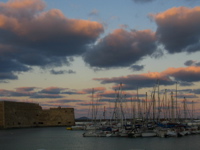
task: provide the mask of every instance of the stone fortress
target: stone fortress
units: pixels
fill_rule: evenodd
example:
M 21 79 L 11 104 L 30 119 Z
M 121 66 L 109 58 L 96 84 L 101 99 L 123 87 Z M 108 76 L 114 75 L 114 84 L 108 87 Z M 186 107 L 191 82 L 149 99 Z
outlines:
M 75 123 L 74 108 L 60 108 L 62 107 L 55 108 L 51 108 L 46 110 L 42 108 L 39 104 L 33 103 L 20 102 L 0 101 L 0 129 L 13 128 L 34 127 L 39 127 L 60 126 L 71 126 L 75 125 Z

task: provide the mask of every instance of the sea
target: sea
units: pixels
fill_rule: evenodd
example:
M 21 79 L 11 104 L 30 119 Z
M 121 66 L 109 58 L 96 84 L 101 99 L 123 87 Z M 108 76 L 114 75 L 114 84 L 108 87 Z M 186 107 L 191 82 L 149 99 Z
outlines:
M 200 150 L 200 135 L 190 135 L 182 137 L 169 137 L 165 138 L 155 137 L 144 138 L 140 137 L 136 138 L 124 137 L 83 137 L 82 134 L 86 131 L 78 131 L 66 130 L 66 127 L 45 127 L 40 128 L 30 128 L 12 129 L 0 130 L 0 150 Z

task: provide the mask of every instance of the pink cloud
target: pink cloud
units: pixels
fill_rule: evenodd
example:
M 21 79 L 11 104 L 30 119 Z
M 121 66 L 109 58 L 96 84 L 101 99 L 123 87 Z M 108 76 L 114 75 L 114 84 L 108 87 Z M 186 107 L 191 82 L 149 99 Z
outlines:
M 156 34 L 160 43 L 164 45 L 166 49 L 167 50 L 171 53 L 181 52 L 183 51 L 192 52 L 199 51 L 200 41 L 199 43 L 200 35 L 200 28 L 199 30 L 200 22 L 200 7 L 198 6 L 193 8 L 181 7 L 176 7 L 172 8 L 160 13 L 154 14 L 149 15 L 154 19 L 158 26 Z

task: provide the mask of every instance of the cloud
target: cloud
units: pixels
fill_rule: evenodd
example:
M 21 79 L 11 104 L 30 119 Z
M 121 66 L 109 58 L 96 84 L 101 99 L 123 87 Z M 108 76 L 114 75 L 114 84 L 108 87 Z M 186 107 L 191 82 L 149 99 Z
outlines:
M 7 73 L 0 73 L 0 80 L 14 80 L 18 79 L 18 76 L 15 75 L 11 72 Z
M 17 72 L 23 72 L 30 71 L 31 69 L 31 68 L 18 62 L 14 60 L 7 60 L 3 55 L 1 56 L 0 57 L 0 80 L 14 80 L 18 79 L 17 75 L 13 72 L 19 73 Z M 1 45 L 0 47 L 0 54 L 1 52 Z
M 62 92 L 66 90 L 65 88 L 53 87 L 49 87 L 41 90 L 37 90 L 37 91 L 35 90 L 39 88 L 33 87 L 18 87 L 20 88 L 16 88 L 15 92 L 14 90 L 8 90 L 0 89 L 0 96 L 11 97 L 22 97 L 37 98 L 35 99 L 42 98 L 61 98 L 65 97 L 60 95 L 61 94 L 66 94 Z
M 40 91 L 39 92 L 39 93 L 52 94 L 61 94 L 63 90 L 64 92 L 65 88 L 53 87 L 49 87 Z
M 61 98 L 65 97 L 57 94 L 41 94 L 37 93 L 32 95 L 31 94 L 30 98 L 41 99 L 46 98 L 50 99 L 48 98 L 53 99 L 57 98 Z
M 104 32 L 103 25 L 97 22 L 93 21 L 77 19 L 73 19 L 65 17 L 61 11 L 57 9 L 52 9 L 47 11 L 43 11 L 46 9 L 45 4 L 42 0 L 21 0 L 13 1 L 11 0 L 6 3 L 1 2 L 0 5 L 0 60 L 3 64 L 0 65 L 10 65 L 8 69 L 3 72 L 9 74 L 14 73 L 11 71 L 29 71 L 31 66 L 48 67 L 57 66 L 61 66 L 65 64 L 69 65 L 71 61 L 71 57 L 76 56 L 82 55 L 87 49 L 88 45 L 96 41 L 100 34 Z M 15 76 L 13 79 L 17 79 Z
M 97 106 L 106 105 L 103 103 L 94 103 L 96 104 L 88 103 L 77 103 L 77 105 L 82 106 Z
M 200 50 L 200 27 L 199 29 L 200 23 L 200 7 L 189 8 L 185 7 L 175 7 L 163 12 L 157 14 L 151 15 L 152 17 L 155 21 L 157 25 L 157 29 L 156 34 L 160 43 L 163 44 L 165 48 L 169 53 L 174 54 L 172 53 L 186 52 L 190 53 L 195 52 Z
M 119 99 L 119 95 L 122 94 L 121 96 L 125 98 L 136 97 L 136 93 L 132 93 L 124 91 L 121 93 L 120 92 L 122 91 L 119 90 L 119 86 L 117 86 L 112 89 L 115 89 L 115 92 L 114 90 L 112 91 L 106 91 L 100 94 L 103 99 L 101 97 L 100 101 L 109 101 L 108 97 L 109 98 L 112 98 L 110 100 L 112 101 L 113 98 L 115 102 L 118 97 Z M 143 96 L 141 95 L 140 95 L 138 96 Z M 105 99 L 106 98 L 108 99 Z
M 191 94 L 178 94 L 177 97 L 179 98 L 183 98 L 181 99 L 186 98 L 198 98 L 198 96 Z
M 98 93 L 96 94 L 104 92 L 106 89 L 105 87 L 96 87 L 94 88 L 90 88 L 84 89 L 81 91 L 79 92 L 87 94 Z
M 19 101 L 16 99 L 4 98 L 0 98 L 0 101 L 13 101 L 11 102 L 15 101 Z
M 36 89 L 38 88 L 35 87 L 20 87 L 16 88 L 16 91 L 21 92 L 32 92 Z
M 113 83 L 115 83 L 117 86 L 119 83 L 123 83 L 123 89 L 128 90 L 137 89 L 137 88 L 154 87 L 156 83 L 157 85 L 158 78 L 160 83 L 160 84 L 165 85 L 172 85 L 176 82 L 173 81 L 168 77 L 160 73 L 156 72 L 151 72 L 142 74 L 135 75 L 137 74 L 131 75 L 129 75 L 121 77 L 105 78 L 96 78 L 93 80 L 101 81 L 102 84 Z
M 74 95 L 85 94 L 85 92 L 74 90 L 73 90 L 67 89 L 69 90 L 62 91 L 62 94 Z
M 173 68 L 169 68 L 163 72 L 161 73 L 168 75 L 166 76 L 171 76 L 177 81 L 193 82 L 197 82 L 200 81 L 200 75 L 199 77 L 200 71 L 200 67 L 196 66 L 189 66 L 191 67 Z
M 35 93 L 33 92 L 19 90 L 15 91 L 9 90 L 5 90 L 1 89 L 0 92 L 0 96 L 11 97 L 25 97 L 23 96 L 28 97 L 30 96 Z
M 185 62 L 184 65 L 189 66 L 191 66 L 196 62 L 192 60 L 189 60 Z
M 116 29 L 116 30 L 100 40 L 100 41 L 89 50 L 87 51 L 83 57 L 86 63 L 87 63 L 92 67 L 102 68 L 123 67 L 129 66 L 132 64 L 137 62 L 141 60 L 146 56 L 151 55 L 155 52 L 156 46 L 156 40 L 155 33 L 149 30 L 145 30 L 137 31 L 135 30 L 127 31 L 123 29 Z
M 102 93 L 101 92 L 101 97 L 112 98 L 116 98 L 117 94 L 117 92 L 113 91 L 106 91 Z M 102 99 L 101 100 L 102 102 Z
M 62 104 L 67 103 L 72 103 L 75 102 L 73 103 L 78 102 L 83 102 L 83 100 L 69 99 L 59 99 L 61 100 L 50 101 L 47 103 L 64 103 Z
M 193 60 L 189 60 L 185 62 L 184 65 L 189 66 L 200 66 L 200 62 L 198 62 Z
M 41 106 L 45 109 L 53 108 L 57 108 L 61 107 L 61 105 L 59 102 L 58 104 L 54 103 L 48 103 L 50 104 L 46 103 L 40 103 L 40 107 Z M 64 108 L 68 107 L 66 108 L 70 108 L 73 106 L 70 105 L 62 104 L 62 108 L 66 107 Z
M 140 71 L 144 69 L 144 65 L 132 65 L 130 68 L 131 70 L 136 71 Z
M 200 75 L 199 77 L 200 71 L 200 67 L 198 66 L 189 66 L 191 67 L 179 68 L 169 68 L 166 70 L 162 72 L 152 72 L 140 74 L 136 74 L 119 77 L 107 78 L 95 78 L 93 79 L 99 81 L 103 84 L 113 83 L 116 85 L 120 85 L 118 84 L 123 83 L 123 89 L 128 90 L 136 89 L 139 88 L 143 88 L 154 87 L 157 83 L 159 80 L 159 85 L 163 85 L 165 86 L 169 85 L 173 85 L 177 83 L 177 82 L 182 86 L 187 84 L 187 86 L 189 86 L 193 85 L 193 82 L 197 82 L 200 81 Z
M 191 89 L 180 89 L 182 90 L 178 90 L 176 91 L 182 94 L 185 93 L 194 93 L 192 91 L 194 90 Z
M 50 71 L 50 73 L 55 75 L 66 74 L 75 74 L 76 72 L 70 69 L 71 70 L 61 70 L 57 71 L 53 69 Z
M 99 11 L 95 9 L 93 9 L 89 14 L 89 16 L 98 16 L 99 15 Z
M 133 2 L 138 3 L 143 3 L 155 1 L 156 0 L 132 0 Z

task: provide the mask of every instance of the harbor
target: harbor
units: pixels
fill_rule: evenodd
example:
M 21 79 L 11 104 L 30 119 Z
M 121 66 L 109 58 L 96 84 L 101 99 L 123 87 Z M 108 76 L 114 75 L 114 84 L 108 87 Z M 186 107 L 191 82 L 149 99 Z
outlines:
M 172 137 L 181 137 L 193 135 L 200 135 L 200 120 L 196 120 L 192 122 L 194 123 L 189 122 L 181 123 L 174 123 L 166 122 L 166 121 L 162 123 L 150 122 L 146 123 L 141 121 L 134 125 L 129 122 L 128 121 L 126 125 L 121 126 L 121 124 L 119 123 L 112 122 L 112 124 L 109 123 L 104 121 L 105 122 L 96 122 L 94 125 L 90 122 L 83 122 L 75 123 L 78 125 L 74 126 L 68 127 L 65 129 L 75 131 L 80 130 L 84 131 L 82 135 L 84 137 L 130 137 L 134 138 L 141 137 L 159 137 L 163 138 Z
M 177 89 L 173 92 L 167 93 L 167 90 L 164 90 L 163 95 L 163 100 L 160 95 L 159 82 L 157 83 L 153 89 L 149 99 L 146 92 L 146 99 L 139 99 L 138 92 L 135 99 L 131 98 L 126 98 L 126 94 L 123 90 L 123 84 L 120 84 L 118 90 L 114 93 L 116 93 L 115 100 L 113 105 L 112 112 L 110 110 L 110 119 L 106 119 L 105 105 L 103 115 L 104 119 L 98 119 L 99 108 L 98 104 L 101 103 L 99 99 L 97 102 L 94 98 L 94 91 L 92 92 L 91 101 L 90 115 L 92 119 L 90 119 L 86 122 L 76 122 L 76 126 L 72 126 L 67 130 L 85 130 L 83 137 L 141 137 L 159 137 L 163 138 L 168 137 L 178 137 L 187 136 L 195 134 L 200 134 L 200 119 L 195 118 L 195 114 L 194 103 L 191 103 L 190 108 L 187 104 L 186 98 L 184 98 L 182 102 L 178 101 L 177 94 Z
M 85 138 L 81 135 L 86 131 L 80 130 L 68 130 L 64 127 L 47 127 L 45 128 L 25 128 L 4 130 L 0 130 L 0 144 L 2 150 L 22 150 L 26 149 L 31 150 L 95 150 L 153 150 L 178 150 L 176 149 L 185 150 L 198 150 L 200 146 L 199 139 L 200 141 L 200 135 L 193 134 L 195 135 L 186 136 L 178 138 L 161 138 L 157 137 L 151 138 L 145 138 L 141 137 L 135 138 L 123 138 L 119 137 L 111 138 L 97 138 L 91 137 Z

